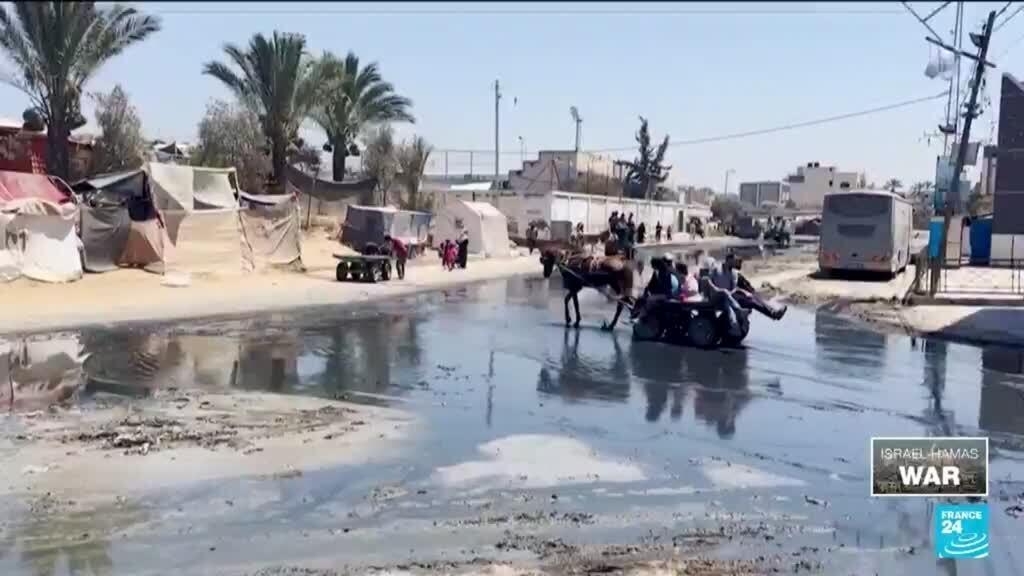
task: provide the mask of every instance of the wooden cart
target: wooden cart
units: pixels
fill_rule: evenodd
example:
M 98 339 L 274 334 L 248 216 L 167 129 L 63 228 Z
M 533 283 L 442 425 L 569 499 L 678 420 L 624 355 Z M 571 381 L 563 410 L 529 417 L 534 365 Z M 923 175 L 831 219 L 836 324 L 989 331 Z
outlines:
M 386 281 L 390 279 L 392 267 L 390 255 L 347 255 L 333 254 L 334 258 L 339 260 L 336 270 L 336 280 L 341 281 L 348 280 L 370 282 Z

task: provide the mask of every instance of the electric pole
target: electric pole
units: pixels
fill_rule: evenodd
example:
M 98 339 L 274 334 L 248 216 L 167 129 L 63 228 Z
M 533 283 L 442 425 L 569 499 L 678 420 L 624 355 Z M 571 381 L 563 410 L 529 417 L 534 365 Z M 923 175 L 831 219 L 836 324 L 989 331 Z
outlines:
M 969 101 L 966 108 L 962 134 L 958 140 L 957 155 L 949 188 L 944 199 L 944 215 L 938 259 L 931 263 L 929 295 L 933 296 L 938 292 L 941 270 L 946 265 L 948 236 L 954 208 L 953 201 L 959 199 L 961 174 L 965 164 L 973 118 L 977 115 L 977 99 L 987 62 L 986 58 L 997 12 L 991 10 L 982 34 L 980 38 L 972 34 L 970 39 L 979 47 Z M 950 49 L 937 42 L 933 42 L 944 48 Z M 972 58 L 970 54 L 961 54 Z
M 575 124 L 575 142 L 574 151 L 578 154 L 580 150 L 581 130 L 582 119 L 576 106 L 570 106 L 570 114 Z
M 499 135 L 499 103 L 501 98 L 500 85 L 498 80 L 496 80 L 494 85 L 495 93 L 495 166 L 494 170 L 495 186 L 497 186 L 500 178 L 499 165 L 500 152 Z

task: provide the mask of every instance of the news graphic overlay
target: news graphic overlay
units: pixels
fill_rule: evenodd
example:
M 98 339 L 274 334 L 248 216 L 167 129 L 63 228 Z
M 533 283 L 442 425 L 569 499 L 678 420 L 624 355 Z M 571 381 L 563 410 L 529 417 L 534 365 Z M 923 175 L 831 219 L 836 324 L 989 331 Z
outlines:
M 989 523 L 988 508 L 987 504 L 967 505 L 953 505 L 936 505 L 934 517 L 934 546 L 938 558 L 959 559 L 976 559 L 989 557 Z
M 988 438 L 946 437 L 918 438 L 901 438 L 886 437 L 871 439 L 871 496 L 925 496 L 988 497 Z

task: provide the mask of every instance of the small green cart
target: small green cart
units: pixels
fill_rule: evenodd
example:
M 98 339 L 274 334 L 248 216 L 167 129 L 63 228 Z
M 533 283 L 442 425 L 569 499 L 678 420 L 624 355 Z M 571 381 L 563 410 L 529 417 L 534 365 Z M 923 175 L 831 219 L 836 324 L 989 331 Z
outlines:
M 339 282 L 348 280 L 374 283 L 381 281 L 388 281 L 391 276 L 392 265 L 390 255 L 347 255 L 333 254 L 334 258 L 339 260 L 336 270 L 336 278 Z

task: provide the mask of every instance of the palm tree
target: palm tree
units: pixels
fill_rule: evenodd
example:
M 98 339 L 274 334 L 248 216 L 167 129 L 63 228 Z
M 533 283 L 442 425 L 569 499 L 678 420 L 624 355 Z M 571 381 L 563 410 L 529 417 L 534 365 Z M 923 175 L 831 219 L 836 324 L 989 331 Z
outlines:
M 902 189 L 903 185 L 901 181 L 897 178 L 891 178 L 886 182 L 885 187 L 887 189 L 891 192 L 895 193 L 898 189 Z
M 263 132 L 269 143 L 274 184 L 278 187 L 283 185 L 289 147 L 296 140 L 299 127 L 315 105 L 321 93 L 320 80 L 321 67 L 306 52 L 304 35 L 274 32 L 270 39 L 261 34 L 254 35 L 245 50 L 234 44 L 224 45 L 224 51 L 235 69 L 224 63 L 215 61 L 205 64 L 203 72 L 219 80 L 233 92 L 242 104 L 250 108 L 258 115 Z
M 313 113 L 313 118 L 326 133 L 329 145 L 324 147 L 332 152 L 333 179 L 338 182 L 344 178 L 346 157 L 351 153 L 356 140 L 367 127 L 384 122 L 416 122 L 409 109 L 413 106 L 411 100 L 395 93 L 393 85 L 383 80 L 377 63 L 373 62 L 360 69 L 360 59 L 350 51 L 343 62 L 331 54 L 325 54 L 322 61 L 326 77 L 330 78 L 322 103 Z
M 421 137 L 415 137 L 411 142 L 402 146 L 398 151 L 397 158 L 400 170 L 399 179 L 408 193 L 408 205 L 411 210 L 421 210 L 419 195 L 423 175 L 433 148 Z
M 11 9 L 0 5 L 0 47 L 18 72 L 3 79 L 29 96 L 33 106 L 47 126 L 47 168 L 50 173 L 66 179 L 70 172 L 70 150 L 68 141 L 71 131 L 86 124 L 80 108 L 80 100 L 84 85 L 94 76 L 104 63 L 161 28 L 158 17 L 143 15 L 133 8 L 117 5 L 97 9 L 94 2 L 14 2 Z

